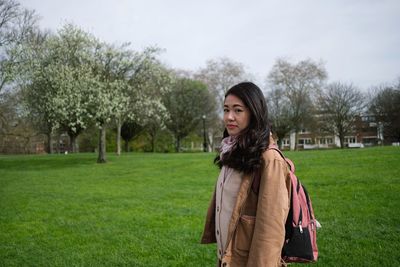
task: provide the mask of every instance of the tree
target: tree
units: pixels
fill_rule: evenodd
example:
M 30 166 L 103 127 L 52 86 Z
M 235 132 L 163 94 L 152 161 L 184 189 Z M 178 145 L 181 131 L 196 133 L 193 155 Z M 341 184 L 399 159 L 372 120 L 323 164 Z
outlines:
M 38 28 L 37 21 L 38 23 L 38 17 L 34 11 L 22 8 L 20 4 L 13 0 L 0 0 L 0 94 L 7 83 L 13 81 L 13 75 L 12 70 L 15 64 L 19 64 L 15 58 L 16 55 L 10 52 L 16 45 L 20 44 L 34 35 Z
M 98 77 L 92 72 L 93 58 L 93 53 L 96 41 L 92 36 L 72 25 L 65 25 L 56 34 L 42 38 L 40 42 L 29 42 L 16 48 L 15 53 L 19 55 L 21 62 L 19 69 L 21 80 L 26 90 L 26 101 L 31 111 L 46 122 L 49 138 L 49 144 L 53 143 L 50 139 L 52 131 L 59 128 L 67 132 L 70 138 L 70 152 L 77 152 L 76 138 L 93 120 L 93 108 L 95 101 L 96 91 L 99 87 Z
M 221 116 L 217 115 L 222 113 L 223 105 L 225 94 L 229 88 L 236 84 L 247 80 L 251 80 L 251 74 L 247 73 L 243 64 L 226 57 L 221 57 L 223 58 L 211 59 L 206 62 L 206 66 L 193 75 L 193 78 L 206 84 L 210 93 L 215 98 L 210 102 L 214 106 L 206 116 L 207 130 L 207 137 L 211 150 L 213 150 L 215 145 L 214 141 L 216 137 L 221 135 L 222 129 Z
M 282 148 L 282 141 L 285 136 L 291 131 L 290 124 L 290 119 L 289 100 L 284 97 L 284 93 L 282 89 L 276 88 L 267 92 L 266 97 L 267 106 L 268 106 L 269 117 L 272 125 L 273 131 L 278 137 L 278 145 Z
M 19 104 L 21 99 L 21 91 L 14 91 L 12 92 L 4 92 L 0 101 L 0 153 L 14 153 L 29 152 L 28 146 L 31 138 L 37 135 L 32 129 L 31 124 L 24 111 Z
M 201 81 L 206 84 L 210 92 L 214 94 L 222 110 L 225 94 L 228 89 L 237 83 L 244 81 L 248 79 L 250 75 L 246 73 L 243 64 L 234 61 L 226 57 L 215 59 L 211 59 L 206 62 L 206 67 L 201 69 L 194 75 L 194 79 Z
M 53 153 L 52 131 L 58 127 L 59 123 L 53 101 L 55 100 L 57 90 L 53 85 L 50 80 L 49 68 L 54 54 L 53 48 L 49 45 L 51 36 L 48 32 L 37 31 L 34 35 L 33 33 L 30 38 L 14 48 L 9 52 L 17 56 L 14 57 L 18 63 L 13 66 L 14 78 L 15 83 L 21 88 L 23 97 L 21 102 L 25 107 L 28 112 L 29 118 L 38 132 L 46 134 L 47 138 L 47 145 L 46 149 L 47 153 Z
M 206 85 L 199 81 L 184 78 L 180 78 L 175 81 L 169 93 L 164 96 L 163 103 L 167 110 L 170 116 L 169 120 L 166 122 L 166 126 L 170 132 L 174 135 L 175 141 L 175 149 L 177 153 L 181 150 L 181 140 L 194 130 L 199 123 L 201 122 L 204 111 L 208 109 L 207 107 L 209 96 Z
M 128 83 L 128 76 L 134 67 L 134 53 L 125 47 L 128 45 L 123 45 L 119 47 L 112 46 L 105 43 L 98 43 L 96 48 L 95 59 L 93 70 L 95 74 L 99 79 L 100 85 L 96 91 L 95 103 L 93 113 L 94 118 L 99 129 L 99 146 L 98 163 L 106 163 L 106 130 L 107 124 L 113 120 L 117 121 L 117 154 L 120 155 L 120 144 L 121 126 L 123 122 L 123 118 L 128 112 L 130 105 L 130 97 L 131 87 Z
M 98 162 L 105 162 L 105 130 L 109 122 L 115 121 L 117 130 L 117 154 L 120 155 L 120 142 L 121 130 L 123 123 L 134 123 L 143 126 L 150 116 L 158 112 L 155 108 L 163 108 L 160 104 L 160 94 L 166 86 L 164 77 L 168 76 L 163 68 L 156 58 L 159 49 L 151 47 L 147 48 L 142 52 L 135 52 L 128 49 L 127 44 L 120 47 L 111 46 L 103 43 L 97 48 L 96 55 L 95 73 L 100 79 L 101 85 L 97 93 L 96 99 L 99 101 L 96 105 L 96 111 L 94 115 L 96 122 L 100 129 L 99 150 L 99 155 Z
M 122 138 L 125 142 L 125 152 L 129 152 L 129 142 L 134 138 L 140 134 L 143 129 L 144 128 L 140 125 L 134 122 L 124 122 L 122 125 L 120 134 Z
M 15 48 L 30 38 L 36 31 L 38 18 L 34 11 L 24 9 L 18 2 L 11 0 L 0 0 L 0 129 L 0 135 L 5 136 L 18 136 L 26 139 L 21 135 L 28 136 L 36 135 L 32 128 L 32 123 L 26 116 L 19 111 L 24 108 L 21 101 L 14 102 L 13 99 L 22 99 L 19 85 L 15 81 L 17 65 L 19 65 L 18 54 L 14 53 Z M 13 125 L 12 128 L 8 126 Z
M 400 142 L 400 77 L 396 85 L 388 86 L 383 86 L 379 88 L 375 95 L 369 104 L 369 109 L 376 117 L 377 121 L 383 123 L 383 135 L 384 139 L 390 142 Z
M 162 101 L 163 97 L 170 92 L 171 86 L 173 81 L 173 77 L 170 70 L 165 67 L 155 58 L 146 56 L 146 60 L 144 60 L 130 81 L 136 92 L 140 92 L 140 98 L 133 107 L 132 111 L 135 115 L 134 118 L 130 117 L 130 119 L 135 121 L 143 127 L 149 138 L 151 145 L 151 150 L 155 153 L 155 143 L 160 131 L 165 128 L 165 123 L 169 118 L 169 114 Z
M 51 52 L 48 61 L 48 65 L 44 68 L 45 72 L 43 75 L 49 82 L 51 87 L 54 91 L 54 96 L 49 104 L 54 110 L 55 117 L 59 126 L 67 132 L 70 138 L 70 152 L 79 152 L 76 143 L 76 139 L 81 132 L 90 124 L 93 119 L 93 107 L 97 104 L 95 100 L 96 93 L 100 85 L 98 77 L 94 75 L 92 69 L 94 54 L 94 48 L 97 43 L 94 37 L 73 25 L 67 24 L 62 27 L 54 37 L 50 38 L 47 44 Z
M 298 132 L 312 120 L 313 103 L 314 98 L 321 89 L 324 82 L 327 77 L 327 73 L 322 63 L 317 63 L 309 59 L 300 61 L 296 64 L 292 64 L 286 60 L 278 58 L 267 78 L 272 88 L 282 90 L 284 96 L 288 101 L 290 128 L 295 131 L 296 136 L 295 149 L 297 149 L 297 144 Z
M 318 99 L 318 112 L 320 116 L 321 123 L 323 124 L 324 128 L 333 131 L 339 138 L 341 148 L 344 148 L 344 139 L 346 134 L 350 133 L 354 125 L 356 119 L 360 114 L 364 107 L 364 98 L 361 92 L 351 84 L 347 84 L 336 82 L 328 85 L 321 93 Z

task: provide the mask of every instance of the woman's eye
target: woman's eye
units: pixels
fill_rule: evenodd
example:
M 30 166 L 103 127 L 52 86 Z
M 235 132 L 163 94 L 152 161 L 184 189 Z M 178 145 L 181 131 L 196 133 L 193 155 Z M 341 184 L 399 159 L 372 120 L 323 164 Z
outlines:
M 242 110 L 240 109 L 236 109 L 235 112 L 238 113 L 242 112 Z
M 224 113 L 226 113 L 230 111 L 228 109 L 224 109 Z

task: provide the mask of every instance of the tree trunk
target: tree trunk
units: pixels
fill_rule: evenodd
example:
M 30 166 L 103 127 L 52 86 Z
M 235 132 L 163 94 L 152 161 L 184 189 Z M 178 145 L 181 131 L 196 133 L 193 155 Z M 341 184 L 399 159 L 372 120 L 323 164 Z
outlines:
M 47 142 L 46 152 L 49 154 L 53 154 L 54 148 L 53 150 L 53 145 L 52 132 L 50 128 L 49 130 L 46 134 L 47 136 L 47 140 L 48 144 Z
M 125 152 L 129 152 L 129 141 L 128 140 L 124 140 L 125 142 Z
M 294 150 L 297 151 L 298 151 L 298 132 L 299 132 L 296 128 L 295 133 L 295 145 Z
M 70 147 L 69 152 L 74 153 L 78 152 L 77 151 L 77 147 L 76 143 L 77 135 L 73 134 L 69 134 L 70 140 Z
M 154 154 L 155 150 L 155 136 L 151 134 L 151 150 Z
M 149 132 L 151 146 L 151 150 L 154 154 L 155 150 L 155 145 L 157 134 L 157 129 L 156 131 L 153 127 L 153 129 L 150 129 Z
M 208 141 L 208 152 L 213 152 L 214 148 L 214 141 L 213 134 L 210 132 L 209 132 L 207 137 Z
M 181 141 L 179 137 L 177 137 L 176 140 L 176 144 L 175 148 L 176 152 L 180 152 L 180 141 Z
M 117 120 L 117 141 L 116 139 L 117 145 L 117 155 L 120 156 L 121 154 L 121 132 L 122 124 L 120 120 Z
M 340 146 L 342 150 L 344 147 L 344 134 L 343 133 L 339 133 Z
M 106 129 L 105 125 L 102 125 L 99 131 L 99 149 L 97 163 L 106 163 Z
M 57 146 L 56 144 L 57 153 L 59 154 L 61 153 L 60 149 L 61 150 L 60 146 L 61 144 L 61 135 L 59 132 L 57 135 Z

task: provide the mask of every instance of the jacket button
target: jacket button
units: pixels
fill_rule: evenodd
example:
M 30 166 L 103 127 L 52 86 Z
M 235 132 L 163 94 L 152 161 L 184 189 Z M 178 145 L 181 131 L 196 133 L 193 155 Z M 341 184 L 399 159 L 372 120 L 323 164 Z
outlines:
M 216 231 L 217 235 L 219 235 L 219 230 Z
M 217 206 L 217 212 L 219 212 L 219 206 Z

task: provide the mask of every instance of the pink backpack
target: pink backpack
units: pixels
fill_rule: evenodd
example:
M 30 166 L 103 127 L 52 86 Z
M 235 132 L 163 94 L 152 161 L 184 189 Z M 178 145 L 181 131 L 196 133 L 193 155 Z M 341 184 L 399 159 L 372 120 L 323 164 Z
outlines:
M 286 161 L 290 168 L 289 173 L 291 181 L 291 199 L 290 208 L 285 227 L 286 232 L 284 245 L 282 251 L 282 258 L 286 263 L 294 262 L 303 263 L 316 262 L 318 257 L 318 250 L 316 240 L 316 229 L 320 227 L 319 223 L 315 218 L 311 200 L 305 188 L 294 174 L 295 170 L 294 163 L 283 155 L 276 145 L 272 145 L 267 148 L 276 150 Z M 258 190 L 260 176 L 255 181 L 255 185 Z

